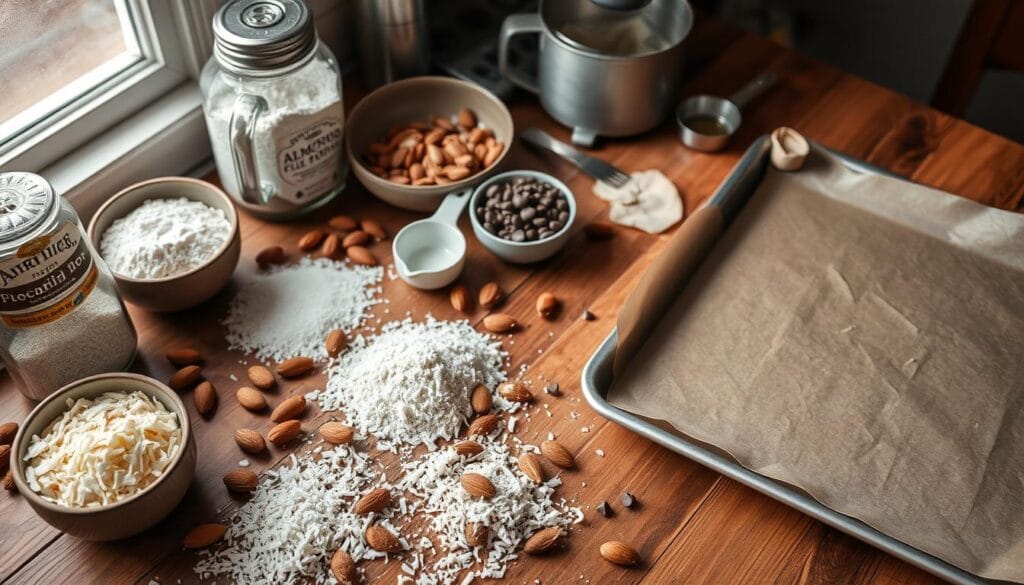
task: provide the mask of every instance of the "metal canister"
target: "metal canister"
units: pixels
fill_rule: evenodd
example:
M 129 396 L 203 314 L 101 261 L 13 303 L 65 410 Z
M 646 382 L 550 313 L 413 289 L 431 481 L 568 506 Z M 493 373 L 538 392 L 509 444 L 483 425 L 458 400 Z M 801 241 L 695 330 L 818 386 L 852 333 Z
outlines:
M 399 79 L 428 73 L 430 67 L 429 44 L 424 5 L 423 0 L 359 0 L 357 6 L 357 23 L 358 49 L 364 80 L 368 88 L 374 88 Z

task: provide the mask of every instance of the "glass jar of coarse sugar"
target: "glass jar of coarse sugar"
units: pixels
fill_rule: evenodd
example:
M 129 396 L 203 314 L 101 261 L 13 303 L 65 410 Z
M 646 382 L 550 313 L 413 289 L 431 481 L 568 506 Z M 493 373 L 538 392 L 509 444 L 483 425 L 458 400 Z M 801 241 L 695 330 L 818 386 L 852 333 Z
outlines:
M 224 187 L 240 206 L 267 219 L 288 219 L 324 205 L 344 189 L 348 165 L 343 151 L 344 117 L 340 71 L 334 55 L 317 37 L 310 8 L 301 0 L 230 0 L 216 12 L 213 22 L 215 51 L 203 70 L 200 83 L 216 167 Z
M 68 383 L 95 374 L 122 370 L 129 366 L 135 356 L 137 344 L 136 332 L 117 290 L 113 276 L 90 242 L 75 210 L 39 175 L 21 172 L 0 173 L 0 355 L 22 393 L 33 400 L 41 400 Z

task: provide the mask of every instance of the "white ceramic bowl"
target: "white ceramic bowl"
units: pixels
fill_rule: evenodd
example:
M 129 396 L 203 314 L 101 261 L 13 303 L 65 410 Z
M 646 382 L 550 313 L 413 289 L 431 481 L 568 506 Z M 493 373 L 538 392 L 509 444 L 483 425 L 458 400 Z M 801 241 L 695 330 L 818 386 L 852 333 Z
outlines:
M 528 170 L 519 170 L 502 173 L 494 176 L 479 185 L 474 192 L 469 205 L 469 213 L 474 234 L 487 249 L 502 259 L 512 263 L 529 263 L 541 261 L 557 253 L 565 244 L 571 236 L 571 229 L 576 217 L 576 203 L 572 192 L 563 182 L 546 173 Z M 477 215 L 478 202 L 485 198 L 485 193 L 488 187 L 494 184 L 509 181 L 515 178 L 524 176 L 548 183 L 559 189 L 566 197 L 569 209 L 569 218 L 561 230 L 545 239 L 529 242 L 514 242 L 490 233 L 483 226 Z

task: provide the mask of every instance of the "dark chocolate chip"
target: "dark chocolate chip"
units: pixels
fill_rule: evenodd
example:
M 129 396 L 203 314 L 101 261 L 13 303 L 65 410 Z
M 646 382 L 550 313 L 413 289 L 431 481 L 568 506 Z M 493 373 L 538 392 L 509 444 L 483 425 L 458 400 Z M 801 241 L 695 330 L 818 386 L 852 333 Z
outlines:
M 637 501 L 634 495 L 628 492 L 623 492 L 620 498 L 622 505 L 626 508 L 631 508 L 636 505 Z
M 596 317 L 593 313 L 588 310 L 584 310 L 582 316 L 582 318 L 586 321 L 593 321 Z
M 550 383 L 545 388 L 545 392 L 550 395 L 555 396 L 560 396 L 561 394 L 560 388 L 558 383 Z
M 603 516 L 607 518 L 611 516 L 613 512 L 607 501 L 602 501 L 596 508 L 599 513 Z

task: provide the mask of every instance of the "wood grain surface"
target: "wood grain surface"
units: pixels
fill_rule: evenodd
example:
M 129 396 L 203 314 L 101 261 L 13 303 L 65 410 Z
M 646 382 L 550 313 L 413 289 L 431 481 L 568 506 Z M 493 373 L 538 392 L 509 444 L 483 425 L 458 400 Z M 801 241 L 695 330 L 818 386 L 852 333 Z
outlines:
M 524 328 L 504 342 L 515 368 L 528 363 L 530 380 L 560 383 L 564 397 L 538 396 L 554 416 L 535 415 L 516 430 L 524 441 L 539 442 L 551 431 L 578 456 L 579 469 L 564 473 L 560 493 L 585 509 L 586 521 L 570 536 L 568 549 L 558 555 L 516 561 L 505 580 L 510 583 L 743 583 L 900 584 L 937 582 L 935 578 L 606 421 L 588 408 L 579 391 L 579 374 L 584 362 L 613 327 L 617 309 L 671 234 L 651 235 L 622 228 L 609 241 L 590 241 L 579 230 L 586 222 L 607 216 L 606 205 L 591 194 L 593 181 L 563 163 L 514 145 L 511 157 L 514 167 L 544 170 L 567 182 L 580 203 L 576 234 L 563 251 L 549 261 L 526 267 L 503 264 L 468 235 L 469 253 L 463 280 L 474 292 L 484 283 L 495 279 L 510 296 L 502 311 L 518 317 Z M 792 126 L 814 140 L 926 184 L 1005 209 L 1019 210 L 1024 196 L 1024 148 L 759 37 L 738 34 L 713 21 L 703 21 L 693 33 L 685 94 L 704 92 L 727 96 L 764 69 L 778 71 L 782 82 L 746 109 L 743 127 L 727 150 L 712 155 L 682 148 L 670 123 L 640 137 L 607 141 L 595 154 L 628 171 L 658 168 L 676 182 L 690 211 L 710 195 L 754 138 L 780 125 Z M 210 421 L 191 413 L 200 452 L 195 484 L 174 514 L 155 528 L 135 538 L 115 543 L 89 543 L 59 533 L 34 516 L 22 497 L 0 494 L 0 583 L 34 584 L 69 583 L 135 584 L 195 582 L 193 554 L 180 550 L 181 537 L 191 525 L 224 515 L 242 502 L 226 494 L 220 477 L 244 457 L 230 438 L 237 427 L 269 430 L 269 420 L 244 411 L 233 398 L 248 357 L 226 349 L 219 320 L 239 282 L 256 269 L 252 257 L 266 245 L 282 243 L 297 258 L 296 239 L 337 212 L 380 221 L 392 234 L 419 215 L 387 207 L 353 183 L 334 204 L 302 221 L 271 225 L 243 215 L 243 256 L 233 284 L 206 305 L 182 314 L 160 315 L 131 310 L 140 334 L 140 355 L 133 369 L 164 380 L 173 372 L 162 353 L 171 346 L 194 345 L 208 357 L 204 373 L 217 389 L 221 402 Z M 447 291 L 421 292 L 386 278 L 383 288 L 390 314 L 376 313 L 384 321 L 411 311 L 415 319 L 430 313 L 447 320 L 461 317 L 448 303 Z M 510 104 L 517 128 L 537 125 L 566 141 L 570 133 L 545 115 L 534 98 L 522 95 Z M 633 543 L 644 558 L 640 566 L 626 571 L 600 559 L 598 545 L 611 538 Z M 19 420 L 33 407 L 6 377 L 0 383 L 0 421 Z M 553 291 L 564 305 L 554 322 L 540 320 L 532 305 L 542 291 Z M 279 387 L 271 402 L 323 386 L 320 373 Z M 364 563 L 372 582 L 394 583 L 398 563 Z M 279 464 L 288 451 L 272 448 L 269 455 L 251 460 L 256 471 Z M 337 415 L 313 409 L 301 423 L 308 432 Z M 627 511 L 616 503 L 624 489 L 636 495 L 641 505 Z M 603 500 L 611 501 L 618 513 L 606 519 L 593 510 Z M 372 246 L 376 256 L 390 263 L 389 241 Z M 349 82 L 347 106 L 352 106 L 360 94 Z M 578 318 L 586 308 L 598 317 L 591 322 Z M 469 317 L 477 325 L 485 313 L 477 308 Z

